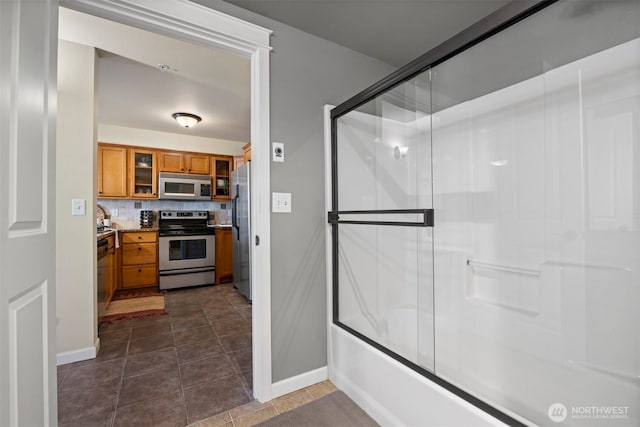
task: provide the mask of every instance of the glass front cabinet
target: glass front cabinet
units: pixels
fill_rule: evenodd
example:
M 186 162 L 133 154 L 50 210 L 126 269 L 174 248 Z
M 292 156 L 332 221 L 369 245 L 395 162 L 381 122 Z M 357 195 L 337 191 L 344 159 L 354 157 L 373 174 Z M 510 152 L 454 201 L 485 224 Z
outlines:
M 157 156 L 156 151 L 135 149 L 131 148 L 129 157 L 130 161 L 130 197 L 135 198 L 157 198 Z
M 231 183 L 231 174 L 233 162 L 233 157 L 229 156 L 211 156 L 211 164 L 212 182 L 214 190 L 212 197 L 216 200 L 231 200 L 231 195 L 230 187 Z

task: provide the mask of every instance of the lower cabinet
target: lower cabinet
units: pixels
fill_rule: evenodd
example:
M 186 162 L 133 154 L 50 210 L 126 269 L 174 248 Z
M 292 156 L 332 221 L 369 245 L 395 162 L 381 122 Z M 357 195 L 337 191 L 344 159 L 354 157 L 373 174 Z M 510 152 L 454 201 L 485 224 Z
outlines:
M 122 262 L 120 289 L 157 286 L 158 284 L 158 263 L 157 259 L 158 249 L 157 231 L 137 231 L 135 232 L 123 232 L 121 240 Z
M 216 279 L 216 284 L 231 282 L 233 279 L 233 266 L 232 243 L 232 232 L 230 228 L 217 228 L 215 234 L 215 257 Z

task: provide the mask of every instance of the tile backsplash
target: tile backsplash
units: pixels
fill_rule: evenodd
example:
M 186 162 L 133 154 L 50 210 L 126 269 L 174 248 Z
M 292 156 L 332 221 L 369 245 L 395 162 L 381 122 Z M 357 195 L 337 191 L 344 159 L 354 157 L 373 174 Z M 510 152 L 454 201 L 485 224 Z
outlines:
M 216 223 L 229 223 L 231 219 L 230 214 L 231 202 L 225 202 L 157 200 L 106 199 L 98 199 L 97 203 L 105 209 L 106 213 L 111 219 L 112 226 L 122 228 L 138 228 L 140 221 L 140 210 L 150 210 L 154 211 L 154 225 L 157 226 L 157 212 L 163 210 L 193 210 L 208 211 L 216 216 Z

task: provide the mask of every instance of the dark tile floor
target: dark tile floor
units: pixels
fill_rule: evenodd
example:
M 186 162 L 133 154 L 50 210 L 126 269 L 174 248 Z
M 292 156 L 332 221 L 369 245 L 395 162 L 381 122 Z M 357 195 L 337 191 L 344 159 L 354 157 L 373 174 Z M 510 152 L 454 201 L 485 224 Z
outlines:
M 252 401 L 251 309 L 246 300 L 228 285 L 169 291 L 166 297 L 166 308 L 170 315 L 119 321 L 103 325 L 99 330 L 101 348 L 97 359 L 58 366 L 58 417 L 60 426 L 184 426 L 224 412 Z

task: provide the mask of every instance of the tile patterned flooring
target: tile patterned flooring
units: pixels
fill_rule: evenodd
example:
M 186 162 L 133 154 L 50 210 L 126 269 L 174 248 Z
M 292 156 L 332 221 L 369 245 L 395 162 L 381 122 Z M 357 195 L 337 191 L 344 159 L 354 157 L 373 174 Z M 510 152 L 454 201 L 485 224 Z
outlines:
M 169 315 L 118 321 L 102 325 L 99 331 L 101 348 L 97 359 L 58 366 L 58 419 L 60 426 L 182 426 L 199 421 L 252 401 L 251 316 L 251 309 L 246 300 L 229 285 L 221 285 L 171 291 L 166 295 L 166 307 Z
M 326 381 L 263 404 L 252 399 L 251 307 L 229 284 L 171 291 L 166 296 L 167 315 L 147 318 L 115 321 L 100 328 L 101 349 L 96 359 L 58 366 L 58 419 L 60 427 L 77 426 L 88 427 L 153 426 L 242 427 L 251 426 L 310 402 L 336 390 L 330 382 Z

